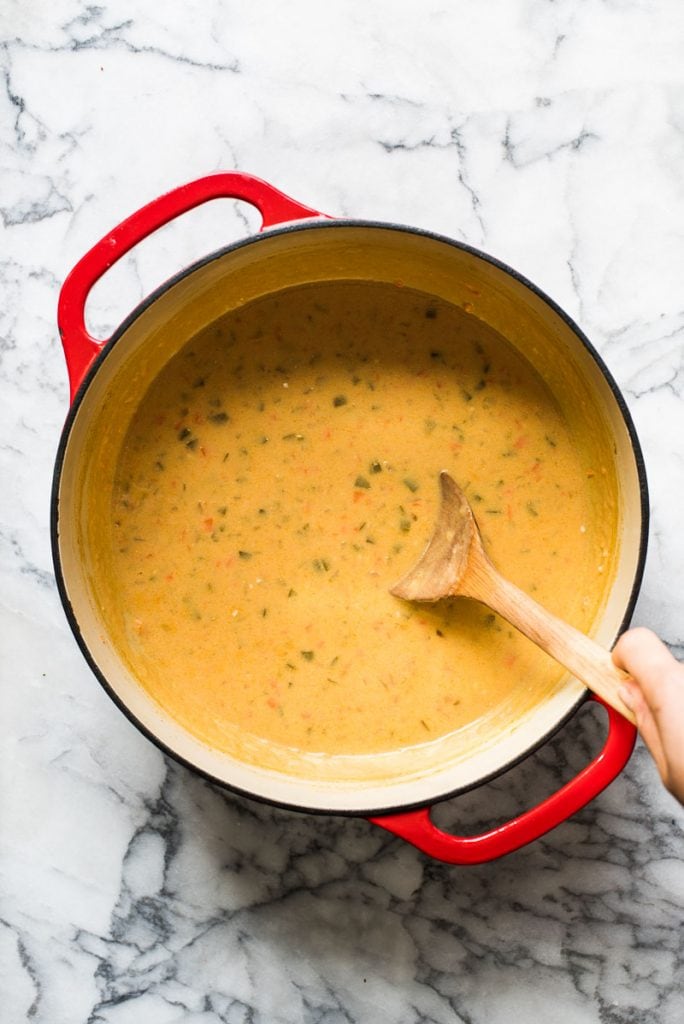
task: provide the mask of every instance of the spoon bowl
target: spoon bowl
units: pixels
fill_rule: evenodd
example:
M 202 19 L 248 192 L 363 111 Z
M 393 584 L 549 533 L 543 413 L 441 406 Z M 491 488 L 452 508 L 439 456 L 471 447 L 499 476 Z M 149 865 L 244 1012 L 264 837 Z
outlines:
M 448 473 L 443 471 L 439 477 L 441 499 L 435 528 L 426 548 L 414 567 L 390 589 L 393 595 L 408 601 L 434 602 L 444 598 L 466 597 L 478 600 L 500 615 L 562 665 L 606 702 L 635 724 L 635 716 L 622 700 L 618 691 L 629 676 L 614 664 L 609 652 L 580 631 L 552 614 L 498 572 L 486 553 L 474 513 L 465 494 Z

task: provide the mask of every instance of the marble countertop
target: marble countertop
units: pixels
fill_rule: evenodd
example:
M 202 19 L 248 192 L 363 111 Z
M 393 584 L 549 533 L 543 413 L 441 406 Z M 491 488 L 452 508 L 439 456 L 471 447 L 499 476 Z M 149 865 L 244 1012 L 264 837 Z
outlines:
M 650 554 L 635 620 L 653 627 L 684 657 L 682 498 L 684 494 L 684 12 L 678 0 L 510 0 L 445 2 L 217 0 L 195 5 L 115 0 L 91 7 L 69 0 L 6 0 L 0 22 L 0 285 L 0 590 L 2 775 L 0 779 L 0 989 L 3 1021 L 48 1024 L 251 1024 L 372 1022 L 376 1024 L 526 1024 L 535 1017 L 565 1024 L 674 1024 L 684 1019 L 684 812 L 664 790 L 641 743 L 624 773 L 597 800 L 545 838 L 496 863 L 461 869 L 433 861 L 364 820 L 314 817 L 279 810 L 220 791 L 164 757 L 131 726 L 96 684 L 68 628 L 55 587 L 49 544 L 49 496 L 54 455 L 68 404 L 68 384 L 54 316 L 60 284 L 79 256 L 122 218 L 169 188 L 219 169 L 239 169 L 263 177 L 305 204 L 329 213 L 418 225 L 470 243 L 517 267 L 573 315 L 605 358 L 625 395 L 642 441 L 652 493 Z M 195 258 L 258 227 L 253 209 L 227 201 L 194 212 L 139 247 L 96 287 L 89 308 L 90 324 L 103 337 L 160 281 Z M 515 771 L 436 812 L 444 827 L 474 831 L 537 800 L 584 763 L 600 732 L 597 715 L 588 710 Z

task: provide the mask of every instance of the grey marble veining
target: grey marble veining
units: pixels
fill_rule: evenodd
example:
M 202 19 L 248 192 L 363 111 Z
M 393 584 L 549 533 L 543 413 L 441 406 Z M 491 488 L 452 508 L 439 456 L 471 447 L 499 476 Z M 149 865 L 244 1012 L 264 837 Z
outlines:
M 298 200 L 329 213 L 414 224 L 464 240 L 514 265 L 576 317 L 624 391 L 644 448 L 653 504 L 650 554 L 636 619 L 657 629 L 679 657 L 684 657 L 684 551 L 680 510 L 684 487 L 684 72 L 684 11 L 676 1 L 599 0 L 391 3 L 215 0 L 193 7 L 126 0 L 87 6 L 72 0 L 6 0 L 0 13 L 0 723 L 0 1018 L 10 1024 L 172 1024 L 385 1024 L 524 1024 L 537 1018 L 565 1024 L 678 1024 L 684 1017 L 684 813 L 664 791 L 641 744 L 621 777 L 587 808 L 540 841 L 499 862 L 465 870 L 439 864 L 362 820 L 294 814 L 221 792 L 163 757 L 120 714 L 93 679 L 69 632 L 56 592 L 49 546 L 49 495 L 55 450 L 68 402 L 67 378 L 54 318 L 57 294 L 68 269 L 104 232 L 157 194 L 217 169 L 240 169 L 262 176 Z M 196 211 L 136 249 L 94 289 L 88 323 L 103 338 L 158 282 L 203 254 L 257 229 L 254 210 L 227 201 Z M 585 763 L 602 740 L 601 714 L 588 708 L 538 753 L 505 776 L 434 811 L 441 827 L 468 833 L 502 820 L 541 798 Z

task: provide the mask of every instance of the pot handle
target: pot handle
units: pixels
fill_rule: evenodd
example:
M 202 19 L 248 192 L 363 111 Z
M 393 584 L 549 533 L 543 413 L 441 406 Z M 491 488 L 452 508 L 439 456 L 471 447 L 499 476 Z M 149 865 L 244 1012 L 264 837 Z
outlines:
M 608 714 L 608 734 L 602 750 L 578 775 L 541 803 L 502 825 L 481 834 L 470 836 L 458 836 L 443 832 L 430 819 L 430 806 L 404 813 L 375 817 L 368 820 L 411 843 L 430 856 L 452 864 L 472 865 L 490 861 L 512 852 L 539 838 L 577 812 L 601 792 L 624 768 L 634 748 L 637 730 L 628 720 L 594 694 L 589 697 L 605 707 Z
M 155 199 L 124 220 L 85 254 L 68 275 L 61 290 L 58 305 L 58 325 L 66 359 L 72 400 L 90 365 L 106 342 L 90 336 L 85 324 L 85 306 L 88 295 L 99 278 L 133 247 L 156 230 L 180 215 L 212 199 L 229 198 L 244 200 L 257 208 L 262 218 L 262 229 L 293 220 L 320 217 L 324 215 L 293 200 L 261 179 L 240 172 L 220 172 L 201 178 L 179 187 Z

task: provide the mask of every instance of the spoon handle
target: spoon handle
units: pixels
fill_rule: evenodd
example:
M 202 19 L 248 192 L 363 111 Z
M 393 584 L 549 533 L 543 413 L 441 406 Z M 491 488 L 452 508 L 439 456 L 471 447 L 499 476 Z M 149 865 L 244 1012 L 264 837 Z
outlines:
M 586 635 L 549 612 L 499 573 L 484 554 L 469 566 L 467 595 L 486 604 L 566 668 L 590 689 L 635 725 L 635 715 L 623 702 L 619 695 L 619 689 L 630 676 L 615 665 L 609 652 Z

